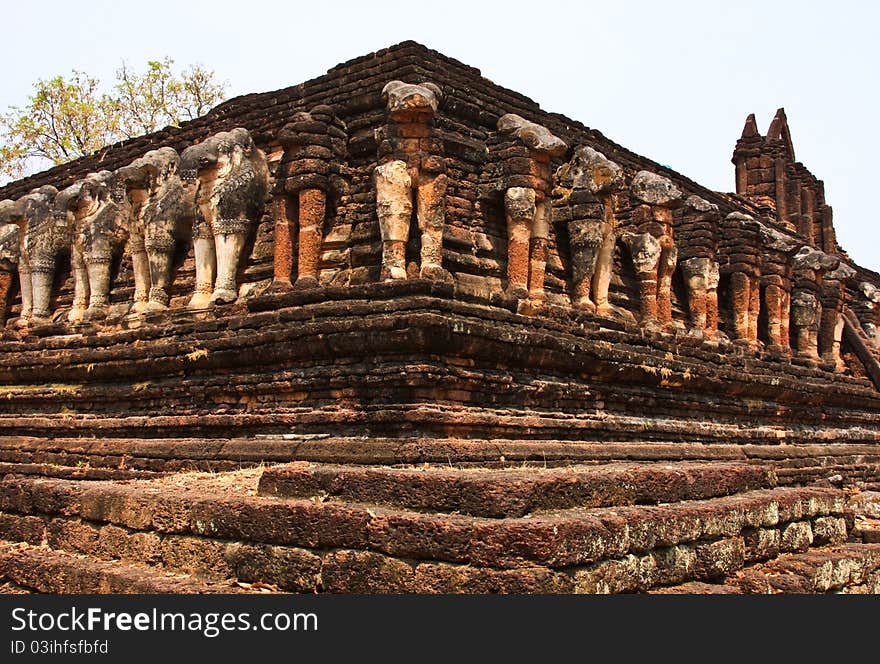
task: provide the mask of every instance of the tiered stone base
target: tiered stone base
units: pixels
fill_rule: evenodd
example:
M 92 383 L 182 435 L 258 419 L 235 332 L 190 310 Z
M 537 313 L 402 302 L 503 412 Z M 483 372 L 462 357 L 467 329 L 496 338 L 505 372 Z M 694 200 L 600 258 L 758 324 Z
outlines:
M 624 323 L 548 308 L 536 316 L 520 315 L 514 302 L 465 294 L 455 285 L 417 281 L 297 292 L 252 299 L 204 318 L 178 314 L 131 329 L 101 330 L 0 342 L 0 540 L 0 583 L 6 592 L 209 592 L 254 589 L 302 592 L 644 592 L 663 589 L 759 592 L 871 590 L 876 582 L 876 490 L 880 477 L 880 395 L 869 380 L 739 349 L 701 344 L 685 336 L 651 334 Z M 777 570 L 794 566 L 802 581 L 779 581 Z M 837 566 L 831 575 L 806 569 L 827 559 Z
M 10 592 L 23 589 L 44 592 L 221 592 L 266 589 L 295 592 L 590 592 L 875 592 L 880 590 L 880 545 L 857 539 L 870 532 L 876 494 L 823 486 L 779 487 L 775 470 L 768 464 L 724 461 L 573 463 L 566 465 L 464 464 L 449 463 L 389 466 L 298 462 L 215 473 L 166 473 L 147 479 L 65 479 L 10 472 L 0 483 L 0 538 L 12 543 L 0 547 L 0 576 Z

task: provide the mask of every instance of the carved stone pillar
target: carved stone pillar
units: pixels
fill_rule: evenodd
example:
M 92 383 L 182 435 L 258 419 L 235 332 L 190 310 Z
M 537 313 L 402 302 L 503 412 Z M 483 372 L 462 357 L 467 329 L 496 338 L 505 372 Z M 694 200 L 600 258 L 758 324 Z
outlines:
M 822 208 L 821 226 L 822 230 L 822 250 L 832 254 L 837 252 L 837 247 L 836 234 L 833 223 L 833 211 L 832 207 L 825 204 Z
M 565 143 L 544 127 L 526 120 L 516 114 L 506 114 L 497 121 L 498 136 L 490 151 L 490 159 L 497 158 L 500 171 L 500 188 L 503 193 L 508 235 L 507 270 L 507 292 L 514 297 L 539 302 L 544 299 L 544 281 L 552 210 L 550 196 L 552 188 L 553 161 L 563 156 L 567 147 Z
M 419 277 L 439 280 L 451 280 L 451 276 L 442 266 L 442 248 L 447 180 L 442 142 L 434 131 L 434 117 L 442 97 L 441 89 L 432 83 L 410 84 L 393 80 L 383 88 L 382 97 L 386 104 L 388 123 L 377 131 L 379 165 L 375 171 L 376 203 L 383 249 L 381 280 L 406 279 L 406 245 L 409 239 L 411 217 L 414 206 L 421 239 Z
M 275 191 L 273 195 L 273 213 L 275 220 L 275 257 L 272 290 L 283 291 L 292 288 L 310 288 L 318 285 L 320 255 L 323 238 L 323 227 L 329 204 L 333 206 L 343 192 L 344 182 L 340 176 L 347 153 L 347 136 L 345 124 L 337 117 L 329 106 L 315 106 L 310 113 L 301 112 L 294 115 L 291 122 L 283 127 L 278 138 L 285 150 L 276 177 Z M 296 275 L 293 275 L 294 255 L 296 254 Z
M 761 245 L 758 222 L 750 216 L 735 212 L 728 215 L 722 223 L 722 237 L 719 250 L 720 256 L 720 273 L 729 277 L 729 296 L 733 319 L 731 329 L 733 339 L 745 345 L 756 346 L 758 341 L 758 323 L 760 308 Z
M 796 289 L 792 297 L 791 308 L 791 320 L 794 333 L 794 344 L 798 357 L 818 363 L 818 333 L 821 310 L 821 304 L 813 292 L 803 289 Z
M 767 315 L 767 330 L 769 349 L 776 352 L 787 353 L 790 348 L 789 326 L 792 283 L 792 255 L 804 244 L 799 238 L 782 233 L 773 228 L 760 224 L 760 231 L 762 247 L 761 281 L 763 288 L 763 302 Z
M 616 215 L 617 198 L 624 185 L 623 172 L 619 165 L 586 145 L 575 149 L 572 159 L 557 170 L 553 205 L 554 215 L 558 209 L 568 225 L 572 270 L 572 303 L 574 307 L 604 315 L 610 314 L 613 310 L 608 300 L 608 292 L 613 269 L 613 255 L 616 242 L 618 221 Z
M 793 263 L 794 284 L 791 301 L 791 323 L 794 346 L 797 356 L 813 363 L 819 362 L 819 343 L 818 339 L 822 316 L 822 305 L 821 301 L 823 281 L 823 276 L 826 272 L 837 268 L 839 264 L 838 258 L 809 247 L 804 247 L 794 256 Z
M 815 192 L 808 186 L 802 186 L 800 195 L 801 205 L 801 215 L 799 229 L 799 233 L 806 239 L 808 243 L 815 246 L 815 242 L 813 229 L 815 220 Z
M 630 185 L 630 193 L 635 206 L 632 211 L 629 229 L 620 238 L 628 248 L 639 284 L 640 321 L 648 328 L 668 326 L 671 322 L 671 283 L 677 260 L 677 251 L 673 237 L 673 209 L 681 203 L 682 192 L 668 179 L 646 171 L 639 171 Z
M 840 353 L 840 349 L 843 330 L 843 319 L 842 314 L 846 290 L 846 283 L 856 275 L 855 270 L 845 263 L 841 262 L 837 268 L 825 274 L 823 278 L 821 294 L 822 312 L 819 330 L 818 346 L 822 361 L 838 370 L 842 370 L 844 366 Z
M 720 214 L 717 206 L 697 196 L 689 196 L 675 214 L 675 230 L 678 259 L 686 289 L 691 331 L 694 336 L 701 336 L 709 340 L 717 338 L 718 307 L 717 290 L 719 271 L 717 254 Z

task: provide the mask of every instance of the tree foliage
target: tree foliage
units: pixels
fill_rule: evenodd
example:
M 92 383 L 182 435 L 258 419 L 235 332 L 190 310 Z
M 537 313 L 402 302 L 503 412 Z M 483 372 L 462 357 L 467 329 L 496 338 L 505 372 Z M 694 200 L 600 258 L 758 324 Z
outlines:
M 102 92 L 99 80 L 81 71 L 73 70 L 70 76 L 37 81 L 26 106 L 12 106 L 0 118 L 0 177 L 15 178 L 25 175 L 36 165 L 44 165 L 46 160 L 57 165 L 92 153 L 113 142 L 158 130 L 200 116 L 225 98 L 225 84 L 217 81 L 213 72 L 199 65 L 192 65 L 179 73 L 174 71 L 172 58 L 149 62 L 143 72 L 132 71 L 124 62 L 116 72 L 115 83 L 109 92 Z

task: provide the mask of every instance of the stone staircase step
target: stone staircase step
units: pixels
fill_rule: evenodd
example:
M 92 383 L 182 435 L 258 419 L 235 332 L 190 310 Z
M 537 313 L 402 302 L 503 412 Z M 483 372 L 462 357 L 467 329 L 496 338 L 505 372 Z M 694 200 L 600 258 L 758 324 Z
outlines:
M 880 544 L 847 543 L 836 546 L 814 549 L 804 552 L 783 554 L 768 561 L 747 566 L 712 585 L 688 583 L 657 589 L 651 592 L 663 594 L 698 594 L 719 592 L 753 594 L 797 593 L 801 594 L 828 593 L 875 594 L 880 592 Z
M 52 438 L 0 436 L 0 461 L 13 473 L 15 464 L 117 469 L 157 472 L 199 471 L 224 472 L 255 465 L 301 461 L 342 465 L 408 465 L 425 464 L 502 468 L 528 466 L 536 468 L 621 462 L 739 462 L 774 466 L 779 484 L 803 484 L 840 474 L 845 483 L 868 487 L 880 480 L 880 445 L 857 443 L 778 444 L 767 431 L 764 436 L 773 444 L 741 444 L 631 441 L 623 442 L 544 440 L 396 438 L 331 437 L 307 434 L 294 434 L 249 438 L 218 439 L 206 438 L 165 438 L 133 440 L 129 438 Z
M 852 492 L 848 500 L 848 508 L 853 514 L 853 526 L 850 533 L 850 539 L 855 542 L 872 543 L 880 543 L 880 491 L 871 490 L 868 485 L 863 485 L 860 489 Z
M 128 563 L 96 560 L 90 557 L 20 543 L 16 544 L 0 541 L 0 581 L 44 593 L 91 594 L 204 594 L 245 592 L 242 588 L 232 583 L 213 583 L 201 581 L 191 577 L 171 574 L 152 568 L 137 566 Z
M 557 510 L 524 517 L 493 519 L 458 514 L 426 513 L 367 504 L 298 499 L 281 499 L 255 495 L 260 470 L 251 469 L 217 475 L 185 474 L 150 480 L 111 482 L 10 478 L 0 480 L 0 528 L 13 532 L 29 531 L 33 540 L 60 532 L 55 548 L 76 548 L 56 522 L 70 520 L 109 529 L 108 536 L 124 533 L 146 533 L 159 539 L 183 536 L 189 544 L 216 540 L 316 550 L 342 548 L 367 551 L 402 559 L 425 560 L 503 569 L 533 567 L 568 569 L 680 545 L 694 548 L 726 539 L 744 561 L 809 547 L 814 541 L 846 539 L 844 492 L 822 487 L 762 489 L 729 496 L 667 504 Z M 713 548 L 702 549 L 706 557 L 713 558 Z
M 0 595 L 7 594 L 33 594 L 34 591 L 9 581 L 0 582 Z
M 303 463 L 268 467 L 262 474 L 258 488 L 258 495 L 301 498 L 318 497 L 335 501 L 386 505 L 436 512 L 452 512 L 493 518 L 518 517 L 535 511 L 674 502 L 686 500 L 697 500 L 774 487 L 776 480 L 773 470 L 762 466 L 736 463 L 609 464 L 589 466 L 576 465 L 559 468 L 455 468 L 425 465 L 414 467 L 366 467 Z
M 14 463 L 0 462 L 0 476 L 14 474 L 78 480 L 112 480 L 141 479 L 158 476 L 161 474 L 144 470 L 132 470 L 120 468 L 91 467 L 88 463 L 80 463 L 72 466 L 47 463 Z
M 855 523 L 851 532 L 851 539 L 857 542 L 880 544 L 880 519 L 856 519 Z
M 661 588 L 651 591 L 654 594 L 692 594 L 697 595 L 720 594 L 742 594 L 741 589 L 736 585 L 715 584 L 696 581 L 691 581 L 679 585 Z
M 880 519 L 880 492 L 868 490 L 857 490 L 849 497 L 848 504 L 855 515 L 873 519 Z

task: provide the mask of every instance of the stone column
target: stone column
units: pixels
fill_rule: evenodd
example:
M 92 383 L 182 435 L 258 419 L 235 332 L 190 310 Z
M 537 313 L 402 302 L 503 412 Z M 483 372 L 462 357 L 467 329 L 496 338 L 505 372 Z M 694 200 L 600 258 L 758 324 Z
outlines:
M 408 240 L 413 207 L 412 198 L 412 180 L 405 161 L 392 160 L 377 167 L 375 171 L 376 203 L 379 224 L 383 245 L 382 273 L 381 278 L 387 280 L 406 279 L 406 244 Z
M 535 191 L 529 188 L 519 187 L 512 187 L 507 190 L 504 198 L 508 240 L 507 251 L 507 271 L 508 293 L 519 299 L 527 298 L 529 291 L 529 269 L 531 228 L 534 222 L 537 211 Z
M 780 353 L 787 353 L 790 348 L 789 329 L 790 307 L 790 297 L 792 285 L 792 257 L 797 249 L 803 246 L 803 241 L 792 235 L 786 234 L 763 224 L 759 224 L 762 250 L 761 281 L 763 288 L 763 303 L 767 313 L 768 337 L 769 350 Z
M 88 273 L 81 248 L 75 243 L 71 249 L 71 264 L 74 281 L 74 292 L 71 310 L 68 314 L 68 322 L 73 323 L 78 323 L 82 321 L 89 304 L 89 297 L 90 297 Z
M 288 210 L 288 199 L 286 195 L 276 195 L 272 198 L 272 215 L 275 222 L 273 240 L 273 280 L 270 288 L 273 290 L 284 291 L 292 288 L 292 275 L 293 265 L 291 221 Z M 276 184 L 276 189 L 279 183 L 277 177 Z
M 347 135 L 345 125 L 328 105 L 317 105 L 309 112 L 296 112 L 291 122 L 284 126 L 278 136 L 284 151 L 277 175 L 273 201 L 273 214 L 276 222 L 274 242 L 275 252 L 274 279 L 270 290 L 277 291 L 317 287 L 319 280 L 319 262 L 323 239 L 323 228 L 329 207 L 335 203 L 341 193 L 337 185 L 347 154 Z M 296 275 L 292 274 L 296 254 Z
M 787 191 L 788 187 L 786 171 L 787 167 L 786 159 L 778 155 L 774 160 L 775 192 L 776 208 L 777 218 L 785 223 L 789 218 L 787 197 Z
M 833 254 L 837 252 L 837 247 L 836 234 L 833 223 L 833 210 L 831 206 L 825 205 L 822 208 L 822 216 L 821 220 L 822 232 L 822 250 L 829 254 Z
M 310 188 L 299 191 L 299 223 L 298 246 L 298 271 L 295 286 L 301 288 L 316 287 L 318 283 L 318 262 L 321 248 L 323 224 L 326 212 L 326 196 L 323 190 L 315 188 Z
M 630 230 L 620 237 L 628 248 L 639 284 L 640 320 L 646 328 L 667 327 L 671 322 L 671 283 L 677 260 L 677 252 L 673 237 L 673 209 L 681 203 L 682 193 L 670 179 L 645 171 L 641 171 L 634 177 L 630 187 L 631 196 L 636 205 L 632 212 Z
M 815 210 L 815 194 L 810 187 L 802 185 L 800 198 L 801 202 L 801 215 L 799 228 L 799 232 L 809 244 L 815 246 L 815 242 L 813 229 Z
M 731 330 L 733 339 L 745 345 L 755 347 L 758 342 L 758 322 L 760 311 L 760 300 L 761 248 L 758 222 L 750 216 L 737 212 L 728 214 L 722 224 L 722 238 L 720 246 L 721 261 L 720 272 L 729 276 L 729 296 L 733 319 Z
M 836 370 L 842 370 L 844 367 L 840 352 L 843 328 L 843 319 L 842 314 L 846 291 L 846 283 L 856 275 L 856 271 L 848 265 L 842 262 L 837 268 L 826 273 L 823 278 L 821 294 L 822 312 L 819 330 L 818 346 L 822 361 Z
M 718 306 L 717 293 L 719 270 L 717 254 L 720 214 L 716 205 L 694 195 L 687 198 L 682 207 L 675 211 L 675 236 L 679 257 L 679 263 L 686 289 L 691 334 L 709 340 L 717 339 Z
M 552 189 L 553 160 L 563 156 L 567 148 L 566 144 L 544 127 L 514 114 L 507 114 L 498 119 L 497 128 L 502 140 L 494 147 L 505 154 L 500 160 L 502 175 L 501 189 L 504 193 L 504 202 L 508 233 L 507 272 L 507 293 L 515 298 L 541 302 L 544 298 L 544 282 L 551 223 L 551 211 L 550 196 Z
M 794 256 L 793 263 L 794 284 L 791 301 L 791 323 L 794 348 L 798 357 L 816 364 L 819 360 L 819 331 L 822 319 L 822 305 L 821 300 L 824 274 L 830 270 L 836 269 L 839 265 L 839 259 L 811 247 L 804 247 Z
M 613 255 L 617 237 L 617 220 L 616 216 L 617 196 L 625 185 L 622 167 L 586 145 L 576 148 L 571 159 L 555 172 L 554 209 L 562 210 L 568 226 L 572 268 L 572 303 L 574 307 L 608 316 L 613 310 L 608 300 L 608 291 L 613 270 Z
M 410 84 L 392 80 L 383 88 L 382 97 L 386 105 L 388 123 L 376 133 L 379 163 L 375 170 L 376 201 L 383 251 L 380 280 L 407 279 L 406 260 L 406 247 L 409 237 L 413 208 L 420 234 L 420 256 L 419 277 L 442 281 L 451 281 L 451 276 L 442 266 L 442 247 L 445 218 L 447 178 L 442 142 L 434 131 L 434 119 L 442 97 L 441 89 L 432 83 Z
M 818 348 L 818 341 L 817 337 L 821 312 L 821 304 L 813 292 L 799 288 L 793 293 L 791 305 L 791 322 L 794 329 L 794 344 L 797 356 L 815 363 L 819 361 Z

